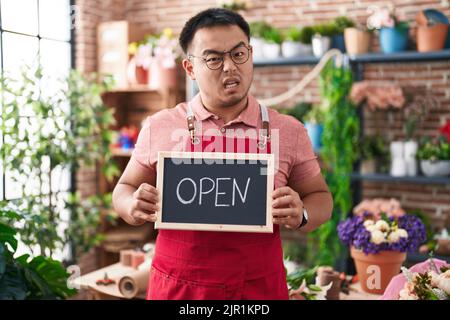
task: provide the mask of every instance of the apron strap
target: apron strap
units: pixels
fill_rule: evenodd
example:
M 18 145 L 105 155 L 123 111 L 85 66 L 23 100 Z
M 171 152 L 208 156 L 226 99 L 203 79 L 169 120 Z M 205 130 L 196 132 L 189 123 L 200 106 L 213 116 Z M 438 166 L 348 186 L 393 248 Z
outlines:
M 261 149 L 265 149 L 267 142 L 270 138 L 270 125 L 267 107 L 259 104 L 261 117 L 262 121 L 262 130 L 260 136 L 264 141 L 258 143 L 258 147 Z M 188 129 L 189 130 L 192 144 L 199 144 L 200 140 L 195 134 L 195 117 L 193 112 L 192 107 L 190 102 L 188 102 L 186 117 Z

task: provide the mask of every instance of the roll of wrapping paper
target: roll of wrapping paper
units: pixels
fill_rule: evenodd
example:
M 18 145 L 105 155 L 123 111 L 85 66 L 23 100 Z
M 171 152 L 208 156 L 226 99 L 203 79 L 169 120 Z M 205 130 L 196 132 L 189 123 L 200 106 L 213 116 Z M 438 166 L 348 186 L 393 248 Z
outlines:
M 149 272 L 148 268 L 143 270 L 138 270 L 126 276 L 124 276 L 119 280 L 118 285 L 120 293 L 126 298 L 133 298 L 139 294 L 146 291 L 149 276 Z

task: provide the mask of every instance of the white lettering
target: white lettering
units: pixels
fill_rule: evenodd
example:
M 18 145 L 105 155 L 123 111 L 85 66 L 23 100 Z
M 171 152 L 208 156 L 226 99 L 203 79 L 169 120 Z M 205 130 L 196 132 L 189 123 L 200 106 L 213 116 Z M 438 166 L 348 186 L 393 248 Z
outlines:
M 184 178 L 178 183 L 176 191 L 178 200 L 183 204 L 189 204 L 193 202 L 196 196 L 197 192 L 197 188 L 196 184 L 193 179 L 188 178 Z M 191 199 L 190 200 L 186 200 L 182 199 L 180 194 L 179 192 L 181 184 L 185 181 L 190 181 L 194 187 L 194 193 Z

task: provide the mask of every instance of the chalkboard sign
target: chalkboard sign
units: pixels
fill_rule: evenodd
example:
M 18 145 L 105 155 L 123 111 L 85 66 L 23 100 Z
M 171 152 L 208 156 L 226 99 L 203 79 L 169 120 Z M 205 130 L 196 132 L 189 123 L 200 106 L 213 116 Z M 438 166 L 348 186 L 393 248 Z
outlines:
M 164 229 L 197 230 L 254 232 L 273 233 L 272 214 L 272 194 L 274 177 L 274 163 L 273 154 L 261 154 L 193 152 L 159 152 L 158 156 L 157 177 L 157 187 L 160 192 L 160 209 L 157 213 L 155 228 Z

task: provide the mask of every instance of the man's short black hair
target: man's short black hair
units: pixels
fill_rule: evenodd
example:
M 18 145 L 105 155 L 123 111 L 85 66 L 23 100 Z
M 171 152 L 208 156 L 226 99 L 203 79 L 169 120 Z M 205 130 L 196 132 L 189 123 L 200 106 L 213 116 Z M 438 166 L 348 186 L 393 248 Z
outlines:
M 196 31 L 202 28 L 206 28 L 211 27 L 218 26 L 235 25 L 241 28 L 250 40 L 250 29 L 248 24 L 241 15 L 233 11 L 227 9 L 219 8 L 210 8 L 199 13 L 188 20 L 183 28 L 179 37 L 179 43 L 185 54 L 186 53 L 189 45 L 193 39 Z

